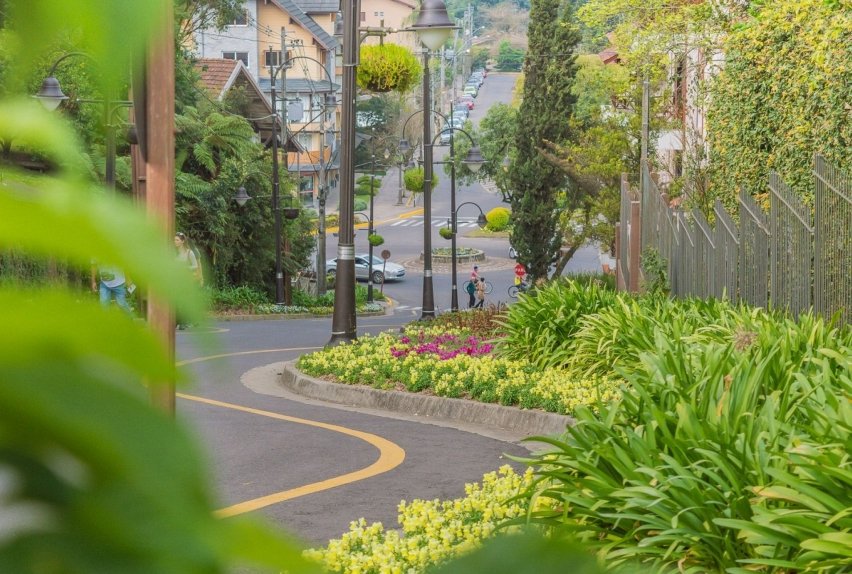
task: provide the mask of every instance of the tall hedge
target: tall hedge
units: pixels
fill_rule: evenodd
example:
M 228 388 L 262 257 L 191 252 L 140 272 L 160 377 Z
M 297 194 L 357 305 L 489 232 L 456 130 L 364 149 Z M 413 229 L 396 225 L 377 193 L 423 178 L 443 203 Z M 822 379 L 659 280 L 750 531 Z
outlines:
M 725 44 L 725 65 L 715 82 L 708 112 L 708 125 L 711 141 L 711 183 L 714 194 L 733 206 L 738 185 L 758 193 L 766 188 L 766 175 L 774 169 L 808 202 L 814 193 L 811 172 L 813 154 L 818 151 L 835 164 L 848 167 L 852 158 L 852 122 L 850 118 L 850 91 L 852 87 L 852 11 L 845 0 L 769 0 L 748 20 L 734 27 Z

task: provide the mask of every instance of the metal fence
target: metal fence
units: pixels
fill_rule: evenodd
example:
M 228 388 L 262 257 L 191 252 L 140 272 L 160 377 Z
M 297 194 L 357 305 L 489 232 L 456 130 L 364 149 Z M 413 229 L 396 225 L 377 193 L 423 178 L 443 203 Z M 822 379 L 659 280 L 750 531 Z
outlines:
M 666 264 L 670 291 L 675 296 L 715 297 L 785 311 L 795 316 L 812 309 L 826 318 L 836 315 L 841 324 L 852 325 L 852 178 L 817 155 L 814 161 L 815 196 L 813 210 L 802 202 L 777 173 L 771 171 L 767 182 L 768 212 L 761 207 L 747 190 L 740 190 L 736 218 L 717 200 L 713 210 L 713 224 L 699 211 L 686 212 L 671 204 L 667 196 L 660 192 L 645 165 L 641 174 L 639 198 L 622 178 L 621 222 L 617 239 L 619 288 L 638 292 L 642 285 L 639 252 L 654 248 Z

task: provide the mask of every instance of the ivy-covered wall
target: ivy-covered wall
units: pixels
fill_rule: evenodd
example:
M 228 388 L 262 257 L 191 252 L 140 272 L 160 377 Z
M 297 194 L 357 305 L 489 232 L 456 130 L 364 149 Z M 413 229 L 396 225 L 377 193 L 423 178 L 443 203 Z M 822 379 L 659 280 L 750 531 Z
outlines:
M 814 153 L 823 154 L 831 163 L 849 169 L 852 157 L 852 4 L 847 0 L 768 0 L 749 19 L 734 26 L 725 43 L 726 65 L 714 82 L 708 116 L 708 125 L 711 142 L 710 180 L 713 194 L 733 206 L 738 186 L 743 186 L 756 194 L 765 192 L 768 170 L 775 170 L 809 203 L 812 198 L 814 186 L 811 171 Z

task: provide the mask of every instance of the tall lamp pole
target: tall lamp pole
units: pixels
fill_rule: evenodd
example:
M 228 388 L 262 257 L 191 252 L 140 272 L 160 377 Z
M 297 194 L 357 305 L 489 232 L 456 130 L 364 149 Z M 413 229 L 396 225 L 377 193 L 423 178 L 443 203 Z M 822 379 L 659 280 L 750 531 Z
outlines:
M 335 286 L 335 300 L 332 319 L 332 331 L 329 346 L 352 341 L 356 338 L 354 242 L 354 164 L 356 97 L 356 75 L 360 42 L 359 32 L 360 12 L 360 0 L 341 0 L 343 23 L 343 67 L 342 90 L 340 188 L 339 201 L 339 237 Z
M 462 163 L 475 173 L 483 166 L 484 160 L 478 147 L 471 136 L 464 129 L 451 127 L 441 131 L 450 131 L 450 184 L 451 236 L 451 276 L 452 280 L 451 303 L 451 311 L 455 312 L 459 310 L 458 299 L 457 274 L 457 219 L 456 196 L 456 162 L 454 144 L 454 132 L 458 131 L 467 137 L 472 146 Z M 484 214 L 480 208 L 480 215 L 478 223 L 482 228 L 486 223 Z
M 431 200 L 433 167 L 432 160 L 431 113 L 432 107 L 429 62 L 430 51 L 438 50 L 447 40 L 455 27 L 449 17 L 443 0 L 422 0 L 420 12 L 416 22 L 411 27 L 418 35 L 421 42 L 426 48 L 424 52 L 423 98 L 423 107 L 424 185 L 423 190 L 424 200 L 424 266 L 422 308 L 421 319 L 430 319 L 435 317 L 434 295 L 432 278 L 431 219 Z
M 278 74 L 282 73 L 282 86 L 286 97 L 286 70 L 292 66 L 292 62 L 297 59 L 306 59 L 317 63 L 326 73 L 329 79 L 329 86 L 333 84 L 331 77 L 320 61 L 308 56 L 297 55 L 286 59 L 277 66 L 270 65 L 270 72 L 271 88 L 270 95 L 273 119 L 272 158 L 272 182 L 273 186 L 272 201 L 274 215 L 275 249 L 276 256 L 275 265 L 276 303 L 290 305 L 292 301 L 289 283 L 285 284 L 285 275 L 282 263 L 282 213 L 280 203 L 280 187 L 278 141 L 279 134 L 283 131 L 285 152 L 289 143 L 287 135 L 286 112 L 286 101 L 284 106 L 285 118 L 281 123 L 277 110 L 277 98 L 276 89 Z M 294 219 L 298 217 L 298 209 L 286 209 L 283 216 L 288 219 Z M 320 225 L 324 225 L 323 210 L 320 212 Z M 320 157 L 321 171 L 324 167 L 324 158 Z M 289 245 L 285 244 L 283 249 L 289 253 Z M 320 201 L 324 209 L 324 199 L 321 194 Z M 324 182 L 324 169 L 320 179 Z M 326 105 L 330 101 L 326 95 Z M 324 228 L 321 240 L 324 240 Z M 279 131 L 279 124 L 284 129 Z M 289 170 L 289 166 L 285 165 L 285 169 Z
M 369 259 L 368 272 L 368 283 L 367 302 L 373 303 L 374 299 L 373 259 L 373 249 L 372 236 L 374 233 L 374 207 L 375 185 L 375 173 L 376 163 L 375 152 L 371 156 L 370 194 L 369 211 L 368 240 L 368 255 Z

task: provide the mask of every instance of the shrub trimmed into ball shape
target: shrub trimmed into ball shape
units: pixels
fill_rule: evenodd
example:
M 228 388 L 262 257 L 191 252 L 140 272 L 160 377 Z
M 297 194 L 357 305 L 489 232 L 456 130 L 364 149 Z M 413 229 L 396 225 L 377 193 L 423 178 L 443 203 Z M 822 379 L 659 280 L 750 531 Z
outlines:
M 452 238 L 452 230 L 448 227 L 443 227 L 439 229 L 439 235 L 443 238 L 449 240 Z
M 414 193 L 422 193 L 424 185 L 424 171 L 422 167 L 418 167 L 409 169 L 404 172 L 404 184 L 406 189 Z M 433 170 L 432 177 L 432 190 L 438 185 L 438 179 L 437 175 Z
M 377 247 L 385 243 L 383 236 L 374 233 L 368 236 L 368 241 L 373 247 Z
M 487 225 L 487 229 L 494 232 L 503 231 L 507 228 L 511 217 L 511 213 L 509 209 L 504 207 L 495 207 L 486 214 Z
M 421 73 L 421 67 L 413 53 L 407 48 L 395 44 L 385 43 L 383 44 L 362 46 L 360 52 L 360 63 L 357 70 L 357 84 L 363 89 L 378 92 L 396 91 L 402 93 L 406 92 L 419 82 Z

